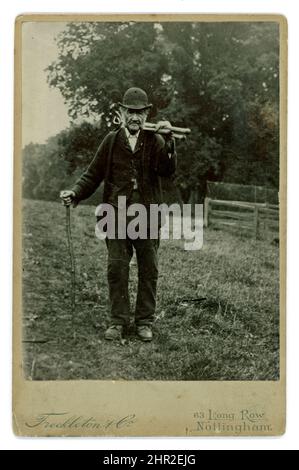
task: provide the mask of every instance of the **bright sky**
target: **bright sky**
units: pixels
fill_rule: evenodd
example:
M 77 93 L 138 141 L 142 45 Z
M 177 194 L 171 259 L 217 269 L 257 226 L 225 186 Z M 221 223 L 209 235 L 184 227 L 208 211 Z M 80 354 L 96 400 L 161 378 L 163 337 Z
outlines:
M 60 31 L 64 29 L 66 23 L 58 22 L 27 22 L 23 23 L 22 50 L 22 147 L 31 142 L 38 143 L 44 143 L 48 137 L 56 134 L 61 130 L 69 126 L 70 121 L 67 112 L 67 108 L 59 91 L 48 86 L 46 79 L 47 75 L 45 69 L 49 64 L 57 58 L 58 50 L 54 39 Z

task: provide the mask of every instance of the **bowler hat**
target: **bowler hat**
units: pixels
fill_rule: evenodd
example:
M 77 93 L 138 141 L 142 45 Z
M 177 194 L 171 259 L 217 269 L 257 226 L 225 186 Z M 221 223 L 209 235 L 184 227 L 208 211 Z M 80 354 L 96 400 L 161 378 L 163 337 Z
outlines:
M 147 109 L 153 107 L 151 106 L 153 105 L 148 103 L 148 98 L 146 92 L 139 88 L 133 87 L 128 89 L 125 93 L 123 97 L 123 102 L 118 104 L 121 106 L 128 109 L 133 109 L 140 110 Z

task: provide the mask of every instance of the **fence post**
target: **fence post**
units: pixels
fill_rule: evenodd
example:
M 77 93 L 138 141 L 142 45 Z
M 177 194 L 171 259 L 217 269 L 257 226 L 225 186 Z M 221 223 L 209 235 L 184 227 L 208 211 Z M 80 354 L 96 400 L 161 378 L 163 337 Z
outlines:
M 210 198 L 206 197 L 204 200 L 204 227 L 208 227 L 209 217 L 208 211 L 209 213 Z
M 255 239 L 259 238 L 258 237 L 259 221 L 259 208 L 256 204 L 254 207 L 254 231 Z

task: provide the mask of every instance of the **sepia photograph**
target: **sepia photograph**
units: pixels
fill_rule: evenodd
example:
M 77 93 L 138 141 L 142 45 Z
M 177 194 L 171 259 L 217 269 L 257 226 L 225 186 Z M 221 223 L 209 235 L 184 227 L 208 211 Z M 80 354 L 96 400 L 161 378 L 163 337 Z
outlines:
M 14 236 L 14 425 L 16 434 L 42 435 L 275 435 L 283 433 L 285 414 L 285 259 L 286 177 L 286 24 L 280 15 L 22 15 L 16 20 Z
M 109 379 L 143 380 L 278 380 L 279 374 L 279 24 L 274 22 L 143 22 L 127 21 L 105 22 L 36 22 L 22 24 L 22 81 L 23 311 L 23 371 L 27 380 Z M 180 220 L 177 209 L 189 214 L 191 227 L 200 205 L 204 219 L 199 229 L 203 242 L 189 250 L 179 237 L 160 237 L 161 224 L 153 237 L 146 226 L 150 208 L 161 204 L 170 209 L 170 219 Z M 105 233 L 100 239 L 95 231 L 97 221 L 110 222 L 119 216 L 122 197 L 126 208 L 133 204 L 143 204 L 147 215 L 134 222 L 132 214 L 124 224 L 124 231 L 132 220 L 135 233 Z M 135 231 L 137 223 L 145 229 L 145 236 Z M 105 207 L 106 203 L 116 210 L 113 216 Z

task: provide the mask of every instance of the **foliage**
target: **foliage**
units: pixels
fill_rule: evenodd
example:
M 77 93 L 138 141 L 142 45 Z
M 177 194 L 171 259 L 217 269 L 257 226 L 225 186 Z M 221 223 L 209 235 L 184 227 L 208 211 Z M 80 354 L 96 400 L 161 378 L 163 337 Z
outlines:
M 146 90 L 153 105 L 151 119 L 167 118 L 176 125 L 192 128 L 192 133 L 186 142 L 178 143 L 179 163 L 177 183 L 186 198 L 191 189 L 197 189 L 204 195 L 206 180 L 264 185 L 279 188 L 279 25 L 274 22 L 193 22 L 138 23 L 132 22 L 86 22 L 81 23 L 69 23 L 64 31 L 58 37 L 59 56 L 48 68 L 48 84 L 60 90 L 67 104 L 71 119 L 94 119 L 97 124 L 95 130 L 99 138 L 105 134 L 110 127 L 113 114 L 113 105 L 121 101 L 124 91 L 131 86 L 140 86 Z M 94 131 L 83 124 L 60 136 L 60 142 L 71 173 L 91 158 L 95 142 Z
M 101 140 L 101 135 L 98 129 L 89 123 L 86 122 L 80 125 L 74 125 L 48 140 L 46 144 L 30 144 L 25 147 L 23 151 L 23 197 L 28 198 L 52 200 L 57 200 L 59 196 L 59 191 L 66 188 L 70 188 L 83 171 L 92 158 Z M 99 196 L 97 192 L 90 201 L 97 203 L 99 200 Z

